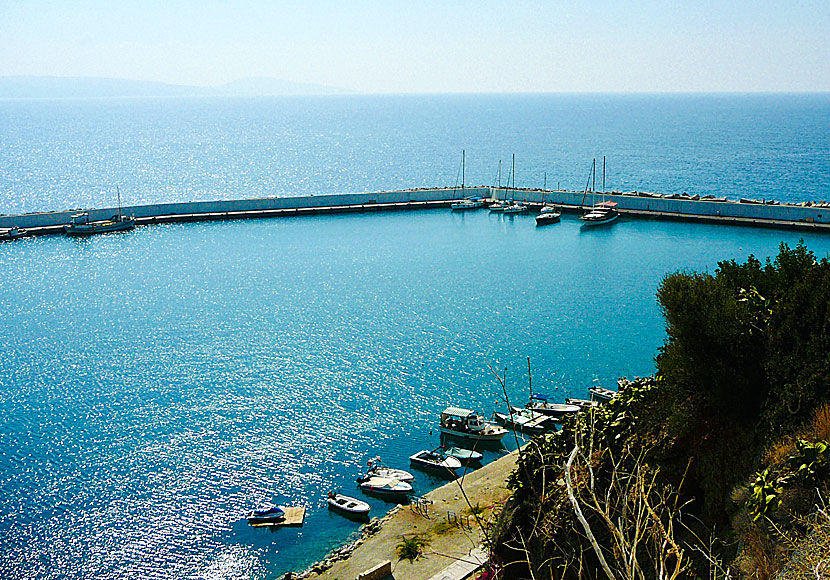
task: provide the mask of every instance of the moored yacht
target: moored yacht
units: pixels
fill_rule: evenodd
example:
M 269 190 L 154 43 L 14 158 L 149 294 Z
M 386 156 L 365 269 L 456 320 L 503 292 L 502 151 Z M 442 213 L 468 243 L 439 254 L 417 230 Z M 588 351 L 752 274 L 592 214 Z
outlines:
M 448 407 L 441 413 L 440 428 L 442 434 L 458 438 L 477 440 L 485 442 L 499 442 L 508 431 L 504 428 L 486 421 L 472 410 L 455 407 Z

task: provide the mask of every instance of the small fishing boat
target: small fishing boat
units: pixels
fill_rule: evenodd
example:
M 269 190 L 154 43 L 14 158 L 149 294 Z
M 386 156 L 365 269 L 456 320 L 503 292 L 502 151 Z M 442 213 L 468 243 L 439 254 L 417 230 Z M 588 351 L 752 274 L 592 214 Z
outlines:
M 596 408 L 600 406 L 600 402 L 593 400 L 589 400 L 574 398 L 566 398 L 565 401 L 566 404 L 578 406 L 583 412 L 592 408 Z
M 500 424 L 512 429 L 521 431 L 533 435 L 539 435 L 554 431 L 556 427 L 554 418 L 532 409 L 511 406 L 510 413 L 503 413 L 493 412 L 493 419 Z
M 102 233 L 131 230 L 135 227 L 135 218 L 129 216 L 117 215 L 113 215 L 110 219 L 90 221 L 88 212 L 82 212 L 71 217 L 71 223 L 63 226 L 66 234 L 73 236 L 87 236 Z
M 278 506 L 273 506 L 273 507 L 252 511 L 247 517 L 249 524 L 257 524 L 277 522 L 285 518 L 285 510 Z
M 414 475 L 407 471 L 388 467 L 382 464 L 380 456 L 371 459 L 367 462 L 368 470 L 368 476 L 373 477 L 371 476 L 395 479 L 402 482 L 408 482 L 414 480 Z
M 609 401 L 618 394 L 617 392 L 601 387 L 597 386 L 593 386 L 588 389 L 591 394 L 592 400 L 603 402 Z
M 549 395 L 540 393 L 533 393 L 525 407 L 537 412 L 553 418 L 557 422 L 568 416 L 576 415 L 580 410 L 579 406 L 553 402 L 553 397 Z
M 373 476 L 357 478 L 358 483 L 361 490 L 368 493 L 377 495 L 381 497 L 398 498 L 402 498 L 413 491 L 412 486 L 408 483 L 399 481 L 393 478 L 388 478 Z
M 441 448 L 432 451 L 426 450 L 420 451 L 410 456 L 410 462 L 414 467 L 436 473 L 453 478 L 457 476 L 455 470 L 461 467 L 461 463 L 457 458 L 448 456 Z
M 455 458 L 463 465 L 468 465 L 474 463 L 479 463 L 483 458 L 482 454 L 473 450 L 466 449 L 454 446 L 444 449 L 444 453 L 449 457 Z
M 339 511 L 351 516 L 366 517 L 371 509 L 368 503 L 352 497 L 333 492 L 329 492 L 327 499 L 329 508 Z
M 72 215 L 70 224 L 64 225 L 64 230 L 68 235 L 77 236 L 88 236 L 101 233 L 132 230 L 135 226 L 136 221 L 134 216 L 124 216 L 122 212 L 121 203 L 120 188 L 117 188 L 118 198 L 118 213 L 108 219 L 89 221 L 89 212 L 83 212 Z
M 11 240 L 19 238 L 27 235 L 27 230 L 22 228 L 14 227 L 9 228 L 0 228 L 0 241 Z
M 472 410 L 455 407 L 448 407 L 441 413 L 440 422 L 440 430 L 442 434 L 458 438 L 497 443 L 507 434 L 507 429 L 486 421 Z

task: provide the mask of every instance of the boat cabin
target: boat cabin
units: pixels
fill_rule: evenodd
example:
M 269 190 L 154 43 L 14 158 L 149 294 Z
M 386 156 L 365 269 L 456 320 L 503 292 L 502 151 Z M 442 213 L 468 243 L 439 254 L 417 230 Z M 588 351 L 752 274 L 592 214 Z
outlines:
M 455 431 L 468 432 L 482 431 L 485 425 L 482 417 L 476 414 L 471 410 L 455 407 L 448 407 L 442 412 L 440 423 L 442 427 Z

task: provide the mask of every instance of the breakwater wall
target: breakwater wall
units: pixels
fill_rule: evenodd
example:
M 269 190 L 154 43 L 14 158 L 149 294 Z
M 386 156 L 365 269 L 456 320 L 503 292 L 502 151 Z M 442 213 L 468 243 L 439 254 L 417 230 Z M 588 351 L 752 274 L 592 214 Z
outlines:
M 205 201 L 124 206 L 123 213 L 135 216 L 139 224 L 270 217 L 336 212 L 411 209 L 447 206 L 454 200 L 464 196 L 477 196 L 502 199 L 511 198 L 539 206 L 544 202 L 556 204 L 566 211 L 580 211 L 602 198 L 581 192 L 522 189 L 512 190 L 488 187 L 468 187 L 463 190 L 452 188 L 433 188 L 380 192 L 261 198 L 240 200 Z M 684 196 L 669 196 L 638 192 L 614 193 L 606 194 L 605 199 L 616 201 L 622 214 L 663 219 L 675 219 L 773 227 L 813 229 L 830 231 L 830 204 L 784 204 L 761 202 L 740 202 Z M 28 229 L 35 233 L 57 233 L 78 211 L 88 211 L 91 220 L 107 219 L 118 212 L 117 208 L 110 207 L 0 216 L 0 228 L 19 227 Z
M 323 212 L 361 211 L 416 208 L 446 205 L 458 197 L 460 190 L 452 188 L 430 188 L 382 192 L 318 195 L 291 197 L 275 197 L 235 200 L 202 201 L 125 206 L 121 209 L 125 215 L 135 216 L 139 224 L 169 222 L 251 218 Z M 0 216 L 0 227 L 18 227 L 42 231 L 60 230 L 64 224 L 69 223 L 72 215 L 82 211 L 88 212 L 91 221 L 106 219 L 119 212 L 117 207 L 91 209 L 79 208 L 61 211 Z M 464 195 L 490 196 L 490 188 L 484 187 L 464 188 Z

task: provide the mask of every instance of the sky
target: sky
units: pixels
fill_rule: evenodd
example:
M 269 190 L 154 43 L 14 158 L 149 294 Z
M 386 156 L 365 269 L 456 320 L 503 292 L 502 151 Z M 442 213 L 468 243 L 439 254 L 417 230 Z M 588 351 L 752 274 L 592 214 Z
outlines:
M 781 92 L 830 91 L 830 0 L 611 1 L 599 0 L 547 1 L 380 1 L 140 0 L 0 0 L 0 76 L 81 76 L 118 78 L 204 86 L 218 85 L 246 77 L 270 77 L 294 82 L 319 84 L 366 93 L 652 92 Z

